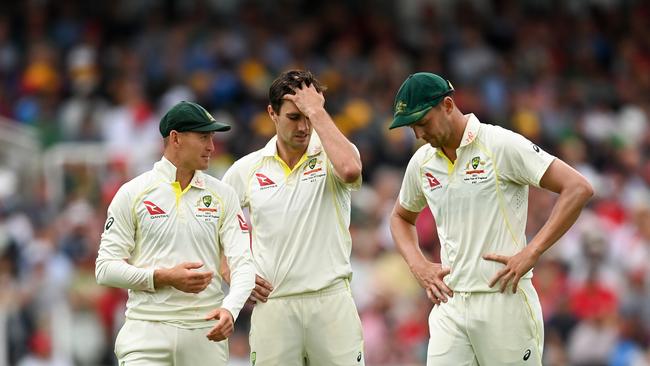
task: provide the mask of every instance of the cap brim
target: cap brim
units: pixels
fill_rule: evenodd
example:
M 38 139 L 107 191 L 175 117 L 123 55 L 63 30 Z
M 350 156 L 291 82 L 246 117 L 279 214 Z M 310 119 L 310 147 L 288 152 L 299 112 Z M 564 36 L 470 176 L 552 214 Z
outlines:
M 390 129 L 411 125 L 419 120 L 424 117 L 428 111 L 433 107 L 429 106 L 419 111 L 408 114 L 402 114 L 395 117 L 389 128 Z
M 220 122 L 215 121 L 211 123 L 204 126 L 199 127 L 190 129 L 189 131 L 202 132 L 212 132 L 214 131 L 219 132 L 223 132 L 231 130 L 231 126 L 227 124 Z

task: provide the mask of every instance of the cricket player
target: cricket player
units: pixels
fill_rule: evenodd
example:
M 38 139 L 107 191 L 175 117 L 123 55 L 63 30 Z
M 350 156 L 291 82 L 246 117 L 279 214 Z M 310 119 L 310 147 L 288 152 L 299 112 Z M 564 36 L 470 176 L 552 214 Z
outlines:
M 226 173 L 223 180 L 233 186 L 239 195 L 241 207 L 248 207 L 252 228 L 252 252 L 257 272 L 256 285 L 250 299 L 257 302 L 252 313 L 250 336 L 251 364 L 258 366 L 313 366 L 364 365 L 362 333 L 359 317 L 349 287 L 351 275 L 350 192 L 361 185 L 361 164 L 358 151 L 336 127 L 324 107 L 323 88 L 310 72 L 294 70 L 281 74 L 270 86 L 268 113 L 276 128 L 276 134 L 265 147 L 236 161 Z
M 116 339 L 115 352 L 120 365 L 227 365 L 228 345 L 224 340 L 232 334 L 237 315 L 249 296 L 254 285 L 255 270 L 250 253 L 248 230 L 233 188 L 200 171 L 207 168 L 214 146 L 212 140 L 215 131 L 227 131 L 231 126 L 217 121 L 200 105 L 189 102 L 181 102 L 170 109 L 160 122 L 160 131 L 164 139 L 164 156 L 151 170 L 124 184 L 117 193 L 108 209 L 108 214 L 96 263 L 96 277 L 99 284 L 128 289 L 126 320 Z M 219 260 L 222 253 L 232 270 L 229 294 L 224 297 L 218 272 Z
M 418 138 L 428 142 L 414 154 L 407 167 L 400 192 L 391 217 L 391 233 L 398 249 L 434 305 L 429 318 L 430 336 L 427 365 L 541 365 L 543 345 L 543 323 L 540 302 L 531 282 L 532 269 L 541 255 L 563 235 L 576 220 L 593 191 L 586 179 L 572 168 L 520 135 L 500 127 L 481 123 L 475 115 L 462 113 L 455 104 L 452 84 L 438 75 L 423 72 L 410 75 L 397 92 L 394 105 L 394 119 L 390 128 L 409 126 Z M 525 235 L 529 184 L 560 194 L 543 228 L 528 243 Z M 418 214 L 428 204 L 434 216 L 441 245 L 441 264 L 428 261 L 419 248 L 415 225 Z

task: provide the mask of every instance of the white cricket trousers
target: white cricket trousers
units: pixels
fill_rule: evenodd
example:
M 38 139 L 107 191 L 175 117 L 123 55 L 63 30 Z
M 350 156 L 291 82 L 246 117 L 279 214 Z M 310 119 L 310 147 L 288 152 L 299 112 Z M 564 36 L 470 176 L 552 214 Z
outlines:
M 519 365 L 541 366 L 544 337 L 543 321 L 541 307 L 537 294 L 529 279 L 523 279 L 519 281 L 517 293 L 513 294 L 511 288 L 504 294 L 498 292 L 490 293 L 484 292 L 472 293 L 454 292 L 454 296 L 447 302 L 433 308 L 429 317 L 430 338 L 428 347 L 427 366 L 447 365 L 462 366 L 496 366 Z
M 258 366 L 364 366 L 363 340 L 360 319 L 349 288 L 348 280 L 342 280 L 327 288 L 319 291 L 297 295 L 270 299 L 265 303 L 256 303 L 252 314 L 250 335 L 251 355 L 251 365 Z
M 165 323 L 127 319 L 118 334 L 115 343 L 115 353 L 118 359 L 118 366 L 188 366 L 199 365 L 226 366 L 228 358 L 228 341 L 213 342 L 205 338 L 211 328 L 186 329 L 173 326 Z

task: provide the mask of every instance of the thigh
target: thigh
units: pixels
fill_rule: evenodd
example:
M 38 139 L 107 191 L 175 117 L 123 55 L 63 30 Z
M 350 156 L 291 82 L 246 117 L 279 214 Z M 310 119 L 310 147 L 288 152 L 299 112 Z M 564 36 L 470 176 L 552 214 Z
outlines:
M 477 301 L 472 304 L 471 337 L 480 364 L 488 366 L 495 365 L 541 365 L 543 341 L 543 323 L 540 303 L 536 293 L 530 281 L 522 281 L 516 294 L 508 293 L 481 294 Z
M 363 349 L 363 339 L 360 319 L 355 304 L 349 291 L 345 290 L 334 294 L 304 299 L 305 325 L 306 336 L 305 345 L 309 366 L 340 366 L 365 365 L 365 360 Z
M 173 356 L 172 351 L 174 347 L 174 341 L 175 335 L 171 333 L 171 329 L 159 323 L 127 319 L 118 334 L 115 343 L 115 353 L 118 359 L 118 365 L 123 366 L 173 366 Z
M 228 361 L 228 340 L 217 342 L 209 341 L 206 336 L 212 328 L 190 329 L 185 329 L 179 328 L 177 338 L 175 364 L 179 366 L 188 365 L 203 365 L 208 364 L 212 366 L 226 366 Z
M 259 303 L 255 305 L 252 313 L 249 339 L 251 351 L 251 364 L 255 366 L 273 366 L 277 365 L 296 366 L 302 366 L 304 358 L 303 330 L 300 316 L 298 312 L 300 299 L 270 299 L 265 303 Z
M 455 294 L 449 301 L 433 308 L 429 317 L 429 327 L 430 337 L 427 352 L 427 366 L 445 365 L 474 366 L 478 365 L 471 342 L 468 337 L 465 327 L 465 299 L 459 294 Z

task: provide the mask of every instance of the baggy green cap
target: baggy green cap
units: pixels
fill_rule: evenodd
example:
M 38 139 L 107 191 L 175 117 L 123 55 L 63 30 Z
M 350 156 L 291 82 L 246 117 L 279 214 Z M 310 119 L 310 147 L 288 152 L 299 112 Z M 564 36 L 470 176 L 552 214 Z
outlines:
M 453 93 L 454 89 L 449 81 L 435 74 L 424 72 L 411 74 L 402 84 L 396 95 L 393 108 L 394 114 L 394 118 L 389 129 L 410 125 L 418 121 L 433 107 L 439 104 L 444 98 L 444 97 Z
M 195 131 L 198 132 L 227 131 L 231 129 L 231 126 L 222 122 L 218 122 L 200 105 L 192 102 L 182 101 L 175 105 L 164 115 L 160 121 L 159 129 L 162 136 L 167 137 L 173 129 L 179 132 Z

